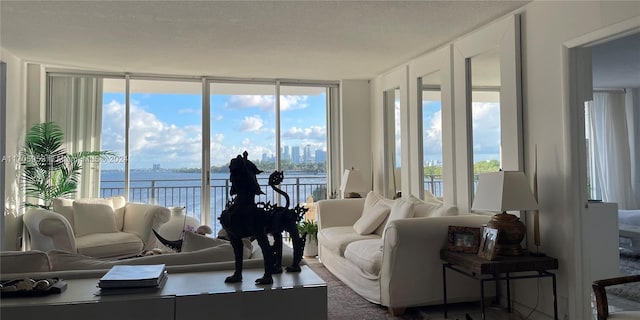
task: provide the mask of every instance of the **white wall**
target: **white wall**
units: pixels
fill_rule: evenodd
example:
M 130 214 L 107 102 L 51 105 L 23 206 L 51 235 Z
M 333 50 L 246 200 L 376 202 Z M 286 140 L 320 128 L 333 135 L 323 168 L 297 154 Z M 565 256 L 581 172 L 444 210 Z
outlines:
M 542 241 L 542 250 L 549 255 L 559 259 L 558 282 L 559 319 L 588 319 L 588 302 L 581 299 L 582 290 L 591 290 L 580 284 L 583 268 L 580 255 L 581 245 L 576 239 L 580 239 L 580 209 L 577 170 L 579 157 L 576 153 L 577 138 L 572 126 L 575 115 L 569 112 L 568 53 L 567 43 L 586 34 L 596 32 L 614 24 L 630 20 L 640 21 L 640 2 L 594 1 L 585 2 L 535 1 L 516 12 L 522 14 L 523 94 L 524 170 L 531 172 L 534 161 L 534 146 L 538 147 L 538 178 Z M 374 78 L 371 85 L 372 115 L 372 148 L 375 154 L 384 154 L 382 147 L 384 142 L 382 96 L 388 82 L 396 78 L 392 71 Z M 527 314 L 536 303 L 537 293 L 537 280 L 519 280 L 513 283 L 516 308 Z M 538 309 L 541 313 L 534 313 L 534 319 L 549 319 L 553 309 L 550 280 L 541 280 Z M 374 163 L 374 176 L 378 178 L 375 184 L 378 191 L 385 187 L 379 181 L 386 167 L 381 160 Z M 416 137 L 402 137 L 414 148 L 418 148 Z M 456 144 L 465 141 L 457 138 L 462 124 L 456 123 Z M 463 90 L 455 78 L 453 92 Z M 393 70 L 400 70 L 411 65 L 410 61 Z M 451 76 L 459 76 L 458 71 L 447 70 Z M 403 167 L 412 163 L 403 157 Z M 457 186 L 458 198 L 462 195 L 458 192 L 465 186 Z M 411 100 L 415 92 L 410 92 L 407 99 Z M 531 238 L 527 242 L 529 248 L 533 247 Z M 455 179 L 450 176 L 444 179 Z
M 4 197 L 5 202 L 4 209 L 4 223 L 2 235 L 2 250 L 17 250 L 20 245 L 19 237 L 21 236 L 22 228 L 21 215 L 23 211 L 21 197 L 19 196 L 17 162 L 16 161 L 20 151 L 24 139 L 26 119 L 26 112 L 24 94 L 26 90 L 24 83 L 24 69 L 22 60 L 4 49 L 0 49 L 1 57 L 0 59 L 7 64 L 7 72 L 6 121 L 0 125 L 6 127 L 6 154 L 1 156 L 6 156 L 6 161 L 1 164 L 5 166 Z
M 365 187 L 363 196 L 372 189 L 372 159 L 373 155 L 371 149 L 371 124 L 368 120 L 370 117 L 369 80 L 341 80 L 341 101 L 340 134 L 342 143 L 339 144 L 341 149 L 341 156 L 339 170 L 340 174 L 346 169 L 355 168 L 361 172 L 363 176 L 363 183 Z

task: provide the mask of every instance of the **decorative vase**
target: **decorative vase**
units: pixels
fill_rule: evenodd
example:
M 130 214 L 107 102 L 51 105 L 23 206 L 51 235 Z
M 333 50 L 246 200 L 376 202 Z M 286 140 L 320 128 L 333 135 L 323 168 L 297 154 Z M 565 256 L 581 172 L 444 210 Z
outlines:
M 309 257 L 313 257 L 317 256 L 318 252 L 318 247 L 317 238 L 308 234 L 306 235 L 306 239 L 305 246 L 303 252 L 303 256 Z
M 198 220 L 185 214 L 186 208 L 184 207 L 171 207 L 171 216 L 168 222 L 164 224 L 159 227 L 158 232 L 162 237 L 168 240 L 177 240 L 181 238 L 183 230 L 194 231 L 197 229 L 200 224 Z

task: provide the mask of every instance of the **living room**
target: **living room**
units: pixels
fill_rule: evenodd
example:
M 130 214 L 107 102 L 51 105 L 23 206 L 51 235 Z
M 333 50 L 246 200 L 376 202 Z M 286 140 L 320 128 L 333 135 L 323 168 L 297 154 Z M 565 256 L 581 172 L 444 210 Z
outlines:
M 530 181 L 537 175 L 541 246 L 534 244 L 532 212 L 520 215 L 528 230 L 524 247 L 558 258 L 558 305 L 560 318 L 587 319 L 590 314 L 591 273 L 598 261 L 584 244 L 592 235 L 582 231 L 588 195 L 582 194 L 586 181 L 585 157 L 581 154 L 580 112 L 582 87 L 576 50 L 594 43 L 638 32 L 640 25 L 640 3 L 633 1 L 502 2 L 445 4 L 441 2 L 330 2 L 225 4 L 229 7 L 208 8 L 206 3 L 173 4 L 169 2 L 146 6 L 141 3 L 119 3 L 120 11 L 105 2 L 57 7 L 55 1 L 44 3 L 3 1 L 0 5 L 2 16 L 2 61 L 6 63 L 6 113 L 2 115 L 2 155 L 19 155 L 28 127 L 47 120 L 47 73 L 52 70 L 196 77 L 209 76 L 219 80 L 302 79 L 309 82 L 339 84 L 340 95 L 327 123 L 327 134 L 333 142 L 327 168 L 327 190 L 338 190 L 343 170 L 354 167 L 363 172 L 364 185 L 391 199 L 399 189 L 403 194 L 424 198 L 424 180 L 419 178 L 424 167 L 422 126 L 418 103 L 418 81 L 438 71 L 442 100 L 443 200 L 463 213 L 471 212 L 473 203 L 472 172 L 473 154 L 468 116 L 466 62 L 498 47 L 500 59 L 501 117 L 501 168 L 525 172 Z M 18 249 L 16 223 L 24 211 L 14 163 L 6 162 L 3 167 L 3 199 L 2 250 Z M 516 309 L 531 310 L 540 296 L 536 319 L 550 319 L 554 305 L 550 296 L 536 292 L 534 279 L 512 288 Z M 190 21 L 197 25 L 213 19 L 231 29 L 221 30 L 216 41 L 222 52 L 196 46 L 201 39 L 180 27 Z M 389 106 L 385 93 L 396 90 L 400 107 L 399 144 L 389 140 L 396 136 L 388 130 Z M 140 29 L 149 23 L 168 28 L 161 33 L 142 33 L 129 37 L 137 22 Z M 266 44 L 254 38 L 233 37 L 267 28 Z M 345 46 L 333 45 L 322 34 L 344 35 Z M 395 167 L 401 167 L 398 187 L 393 187 Z M 76 34 L 94 23 L 98 26 L 91 34 Z M 119 19 L 130 22 L 129 28 L 117 29 Z M 316 34 L 316 38 L 302 43 L 305 34 Z M 432 20 L 431 30 L 417 21 Z M 118 41 L 104 40 L 111 30 Z M 273 36 L 287 31 L 294 32 L 282 38 Z M 551 292 L 545 280 L 540 291 Z M 168 51 L 167 46 L 178 46 L 180 51 Z M 185 15 L 180 19 L 171 16 L 180 11 Z M 262 43 L 262 47 L 252 48 L 251 43 Z M 355 19 L 360 15 L 369 17 L 364 21 Z M 397 162 L 395 145 L 400 145 Z

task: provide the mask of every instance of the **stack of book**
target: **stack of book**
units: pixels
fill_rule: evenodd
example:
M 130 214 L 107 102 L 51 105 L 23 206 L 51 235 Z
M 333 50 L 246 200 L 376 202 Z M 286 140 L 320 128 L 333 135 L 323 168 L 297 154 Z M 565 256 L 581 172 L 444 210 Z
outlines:
M 161 289 L 164 285 L 167 279 L 167 272 L 164 264 L 157 264 L 153 265 L 118 265 L 114 266 L 102 277 L 99 280 L 98 286 L 101 290 L 101 294 L 124 292 L 130 292 L 134 289 L 139 289 L 150 290 Z

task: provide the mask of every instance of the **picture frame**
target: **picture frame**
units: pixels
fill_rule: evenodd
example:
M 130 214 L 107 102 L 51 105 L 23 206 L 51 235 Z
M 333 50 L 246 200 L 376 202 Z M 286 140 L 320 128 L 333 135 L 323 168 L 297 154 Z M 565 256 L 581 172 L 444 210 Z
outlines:
M 477 253 L 480 245 L 480 234 L 481 228 L 472 227 L 456 226 L 448 226 L 448 235 L 447 250 L 449 251 L 467 253 Z
M 482 234 L 481 240 L 478 251 L 478 256 L 488 260 L 493 260 L 496 255 L 496 245 L 498 238 L 499 233 L 498 229 L 486 227 L 484 227 Z

